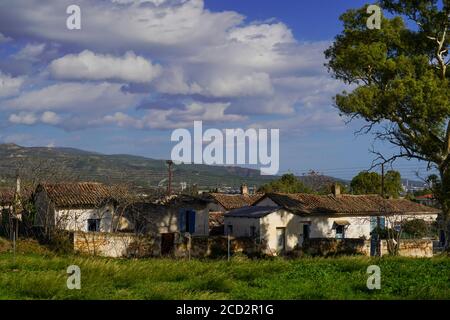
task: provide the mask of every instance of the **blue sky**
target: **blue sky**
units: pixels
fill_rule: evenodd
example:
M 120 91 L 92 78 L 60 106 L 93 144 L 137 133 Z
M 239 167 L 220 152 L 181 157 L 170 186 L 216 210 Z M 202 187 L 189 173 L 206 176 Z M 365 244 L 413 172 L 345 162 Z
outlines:
M 346 87 L 331 78 L 323 66 L 323 52 L 342 28 L 337 17 L 348 9 L 361 7 L 368 2 L 352 0 L 287 1 L 262 0 L 82 0 L 78 1 L 5 0 L 0 3 L 0 141 L 28 146 L 58 146 L 73 147 L 105 153 L 125 153 L 167 159 L 174 144 L 169 140 L 173 129 L 192 128 L 193 120 L 202 120 L 207 128 L 281 128 L 280 163 L 282 172 L 290 171 L 301 175 L 311 169 L 342 178 L 350 178 L 360 170 L 368 168 L 374 156 L 368 152 L 372 142 L 371 136 L 354 137 L 354 133 L 361 123 L 346 125 L 332 106 L 332 96 Z M 65 26 L 67 5 L 78 3 L 82 11 L 82 29 L 69 31 Z M 416 169 L 426 165 L 403 161 L 396 165 L 405 177 L 414 178 Z M 388 154 L 394 151 L 388 146 L 377 145 L 378 149 Z

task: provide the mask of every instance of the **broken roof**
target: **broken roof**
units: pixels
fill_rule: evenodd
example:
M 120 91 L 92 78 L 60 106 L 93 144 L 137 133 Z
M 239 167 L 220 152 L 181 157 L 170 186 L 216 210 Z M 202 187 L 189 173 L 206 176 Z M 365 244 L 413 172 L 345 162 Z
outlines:
M 110 187 L 100 183 L 92 182 L 84 182 L 80 183 L 69 183 L 47 184 L 38 185 L 37 192 L 44 190 L 49 198 L 55 205 L 58 208 L 99 207 L 109 200 L 114 200 L 118 201 L 125 198 L 127 194 L 126 189 L 115 188 L 114 186 Z
M 278 205 L 292 212 L 302 214 L 395 214 L 436 214 L 440 212 L 438 209 L 426 206 L 404 199 L 385 199 L 378 195 L 342 195 L 338 196 L 330 195 L 300 194 L 288 194 L 273 193 L 265 195 Z
M 263 194 L 247 195 L 238 194 L 236 195 L 232 194 L 212 193 L 209 195 L 223 207 L 227 210 L 237 209 L 238 208 L 247 207 L 252 205 L 256 202 L 263 197 Z

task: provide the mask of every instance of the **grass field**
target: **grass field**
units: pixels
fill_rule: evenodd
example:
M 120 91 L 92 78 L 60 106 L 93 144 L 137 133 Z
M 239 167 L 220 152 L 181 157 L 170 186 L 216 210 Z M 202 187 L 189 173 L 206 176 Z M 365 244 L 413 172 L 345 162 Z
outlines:
M 306 258 L 294 260 L 275 259 L 271 260 L 252 260 L 237 258 L 230 262 L 219 260 L 191 261 L 163 259 L 135 260 L 126 260 L 76 256 L 58 256 L 42 248 L 27 248 L 19 245 L 19 251 L 14 265 L 13 255 L 6 250 L 0 251 L 0 299 L 253 299 L 450 299 L 450 258 L 444 257 L 429 259 L 390 258 L 374 259 L 359 257 L 321 258 Z M 381 269 L 381 290 L 369 291 L 366 286 L 367 276 L 366 271 L 368 266 L 374 264 L 379 265 Z M 66 286 L 67 275 L 66 270 L 69 265 L 78 265 L 81 269 L 81 290 L 68 290 Z

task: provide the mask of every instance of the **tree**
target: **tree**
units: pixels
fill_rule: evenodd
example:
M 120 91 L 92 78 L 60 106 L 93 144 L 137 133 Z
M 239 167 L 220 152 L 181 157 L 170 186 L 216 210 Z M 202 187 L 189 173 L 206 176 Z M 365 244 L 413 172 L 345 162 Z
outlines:
M 371 172 L 363 171 L 356 176 L 352 179 L 351 184 L 351 189 L 354 194 L 382 194 L 382 176 L 375 172 Z M 398 198 L 403 189 L 401 181 L 401 176 L 399 172 L 391 170 L 385 174 L 384 183 L 384 195 L 388 197 Z
M 335 96 L 335 104 L 342 114 L 350 119 L 359 118 L 365 120 L 367 124 L 359 131 L 366 133 L 373 132 L 376 140 L 386 141 L 396 146 L 396 153 L 385 159 L 381 153 L 374 151 L 378 156 L 375 162 L 392 162 L 399 158 L 416 159 L 424 161 L 440 173 L 435 185 L 439 189 L 436 195 L 442 207 L 442 219 L 446 232 L 446 244 L 448 248 L 450 235 L 449 219 L 450 205 L 450 81 L 448 73 L 450 33 L 449 28 L 450 0 L 382 0 L 379 5 L 393 16 L 390 18 L 383 18 L 381 29 L 369 30 L 366 25 L 368 17 L 365 7 L 358 10 L 349 10 L 341 16 L 344 27 L 344 31 L 336 37 L 332 46 L 325 52 L 329 73 L 354 88 L 351 92 L 343 92 Z
M 391 170 L 387 172 L 386 173 L 384 179 L 384 192 L 385 196 L 396 198 L 398 198 L 403 190 L 403 189 L 400 172 Z
M 353 194 L 381 194 L 381 176 L 375 172 L 371 172 L 363 171 L 353 178 L 350 184 Z
M 258 189 L 258 192 L 271 193 L 271 192 L 290 193 L 308 193 L 312 191 L 308 188 L 296 177 L 292 174 L 284 174 L 280 179 L 272 181 L 269 183 L 262 186 Z
M 424 237 L 428 235 L 430 232 L 430 228 L 429 224 L 425 221 L 421 219 L 412 219 L 414 220 L 405 221 L 402 226 L 403 231 L 408 235 L 418 238 Z

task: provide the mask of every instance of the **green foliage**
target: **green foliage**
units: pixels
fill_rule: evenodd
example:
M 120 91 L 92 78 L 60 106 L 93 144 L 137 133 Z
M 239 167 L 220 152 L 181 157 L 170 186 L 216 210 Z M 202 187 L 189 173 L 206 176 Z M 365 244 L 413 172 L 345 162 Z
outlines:
M 59 230 L 61 231 L 59 231 L 53 232 L 49 237 L 49 238 L 46 244 L 49 248 L 51 250 L 57 253 L 62 254 L 69 254 L 73 252 L 73 240 L 71 232 Z
M 223 260 L 190 260 L 149 259 L 135 260 L 113 259 L 94 257 L 62 256 L 42 256 L 34 254 L 17 254 L 17 263 L 13 264 L 12 253 L 0 253 L 0 299 L 161 299 L 178 299 L 182 300 L 201 299 L 263 299 L 439 299 L 450 299 L 450 292 L 448 288 L 448 271 L 450 267 L 450 258 L 446 257 L 428 259 L 394 258 L 342 257 L 330 259 L 321 258 L 281 259 L 260 260 L 236 259 L 230 262 Z M 366 286 L 367 278 L 367 267 L 374 264 L 379 265 L 383 271 L 382 290 L 368 290 Z M 71 265 L 78 265 L 81 269 L 81 290 L 66 290 L 67 267 Z
M 304 185 L 301 181 L 292 174 L 285 174 L 279 179 L 271 182 L 262 186 L 258 190 L 258 192 L 271 193 L 271 192 L 290 193 L 309 193 L 312 191 Z
M 352 192 L 355 194 L 381 194 L 381 176 L 374 172 L 369 172 L 363 171 L 353 178 L 350 184 Z
M 409 0 L 382 0 L 379 5 L 391 14 L 392 18 L 383 18 L 381 29 L 369 30 L 366 26 L 368 15 L 365 7 L 358 10 L 349 10 L 340 17 L 344 27 L 343 32 L 336 36 L 334 43 L 325 53 L 329 70 L 333 76 L 354 88 L 351 92 L 343 92 L 335 97 L 335 104 L 342 114 L 352 119 L 359 118 L 367 122 L 366 132 L 374 131 L 376 139 L 389 142 L 397 147 L 394 156 L 387 160 L 394 160 L 401 157 L 409 159 L 413 158 L 434 164 L 440 175 L 435 193 L 440 201 L 445 217 L 449 221 L 450 209 L 450 81 L 449 71 L 450 23 L 450 2 L 446 0 L 413 1 Z
M 392 170 L 386 172 L 384 180 L 384 192 L 386 196 L 391 197 L 398 198 L 400 194 L 403 190 L 400 173 L 397 171 L 392 171 Z
M 430 227 L 424 220 L 420 219 L 413 219 L 415 220 L 411 220 L 405 221 L 402 225 L 402 231 L 408 235 L 416 238 L 420 238 L 424 237 L 428 235 L 430 231 Z
M 363 171 L 353 178 L 350 185 L 353 193 L 356 194 L 381 194 L 382 182 L 382 177 L 378 173 L 372 172 Z M 401 177 L 399 172 L 395 171 L 389 171 L 385 174 L 384 189 L 385 196 L 391 197 L 398 198 L 402 190 Z

